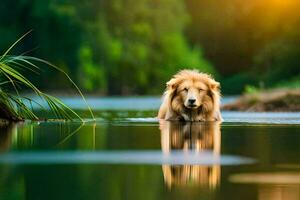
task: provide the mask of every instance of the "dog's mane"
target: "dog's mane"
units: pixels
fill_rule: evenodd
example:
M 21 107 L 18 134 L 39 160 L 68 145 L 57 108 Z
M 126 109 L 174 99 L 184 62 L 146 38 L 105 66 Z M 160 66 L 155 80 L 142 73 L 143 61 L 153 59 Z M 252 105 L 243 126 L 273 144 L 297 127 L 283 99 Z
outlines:
M 185 80 L 198 81 L 202 82 L 208 86 L 207 95 L 210 97 L 206 97 L 206 103 L 204 100 L 204 109 L 200 112 L 207 112 L 205 113 L 213 112 L 211 113 L 219 112 L 220 98 L 220 87 L 219 83 L 214 80 L 210 74 L 202 73 L 197 70 L 182 70 L 173 76 L 170 81 L 167 82 L 167 86 L 165 91 L 164 96 L 163 104 L 158 115 L 159 118 L 164 118 L 167 111 L 167 108 L 171 108 L 171 111 L 179 115 L 184 112 L 186 109 L 180 99 L 177 95 L 177 89 L 180 84 Z

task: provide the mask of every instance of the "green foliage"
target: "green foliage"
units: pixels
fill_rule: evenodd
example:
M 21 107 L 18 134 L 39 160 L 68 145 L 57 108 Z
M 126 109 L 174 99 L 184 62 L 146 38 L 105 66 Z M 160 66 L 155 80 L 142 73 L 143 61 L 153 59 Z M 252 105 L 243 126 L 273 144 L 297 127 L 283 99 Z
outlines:
M 299 1 L 289 0 L 284 1 L 272 0 L 254 0 L 246 3 L 240 0 L 221 1 L 217 0 L 141 0 L 137 1 L 129 0 L 61 0 L 57 1 L 47 0 L 42 1 L 24 0 L 2 0 L 0 8 L 0 46 L 4 47 L 27 30 L 34 29 L 34 34 L 15 49 L 16 55 L 31 49 L 30 55 L 36 57 L 43 58 L 57 64 L 75 80 L 86 91 L 101 94 L 160 94 L 164 87 L 165 82 L 180 69 L 187 68 L 195 68 L 212 74 L 222 81 L 222 92 L 226 94 L 235 94 L 243 92 L 246 85 L 253 85 L 257 87 L 261 81 L 266 87 L 274 87 L 278 83 L 300 75 L 299 67 L 300 39 L 299 23 L 300 15 L 298 11 L 300 5 Z M 31 81 L 39 84 L 40 88 L 51 90 L 57 90 L 62 84 L 68 90 L 70 85 L 61 73 L 47 68 L 42 75 L 33 77 Z M 28 76 L 30 72 L 23 72 Z M 37 46 L 38 50 L 34 51 Z
M 30 49 L 39 46 L 39 51 L 33 52 L 34 56 L 44 58 L 63 66 L 64 71 L 68 72 L 82 88 L 89 92 L 98 92 L 104 94 L 140 94 L 161 93 L 165 83 L 174 73 L 183 68 L 195 68 L 215 74 L 215 70 L 209 62 L 204 59 L 199 45 L 190 45 L 184 34 L 184 30 L 189 20 L 183 0 L 174 1 L 170 0 L 159 1 L 145 0 L 136 1 L 126 0 L 91 0 L 71 1 L 67 0 L 57 1 L 40 1 L 24 0 L 20 2 L 16 0 L 4 0 L 3 4 L 17 9 L 17 13 L 24 12 L 22 21 L 15 16 L 2 23 L 14 24 L 15 28 L 0 28 L 0 32 L 14 33 L 18 34 L 28 27 L 35 29 L 35 35 L 20 50 Z M 46 76 L 33 77 L 33 82 L 38 82 L 42 88 L 57 90 L 58 85 L 68 85 L 60 74 L 52 70 L 45 69 Z M 0 40 L 0 45 L 13 38 L 4 38 Z M 0 8 L 0 13 L 10 15 L 7 11 Z
M 17 121 L 26 119 L 37 120 L 39 119 L 34 113 L 33 109 L 29 108 L 26 102 L 31 104 L 36 102 L 30 98 L 25 97 L 20 95 L 18 88 L 25 88 L 30 90 L 47 103 L 50 109 L 55 115 L 57 118 L 71 120 L 75 117 L 82 120 L 76 112 L 70 108 L 57 98 L 43 92 L 37 87 L 20 72 L 23 71 L 31 71 L 31 73 L 39 73 L 36 71 L 41 69 L 37 66 L 34 62 L 42 63 L 54 68 L 63 73 L 67 78 L 75 87 L 85 101 L 84 97 L 81 92 L 77 86 L 70 78 L 67 74 L 57 67 L 46 61 L 38 58 L 27 56 L 19 55 L 21 56 L 15 56 L 9 55 L 12 48 L 30 32 L 28 32 L 20 38 L 12 45 L 8 49 L 0 58 L 0 103 L 1 117 L 5 118 L 9 120 L 13 120 Z M 9 84 L 13 87 L 14 91 L 5 91 L 5 86 Z M 88 107 L 92 116 L 94 115 L 89 107 Z
M 37 95 L 41 98 L 44 99 L 57 118 L 64 119 L 73 120 L 74 116 L 81 119 L 79 115 L 66 105 L 58 99 L 45 93 L 41 91 L 32 83 L 24 76 L 19 72 L 18 68 L 22 67 L 26 69 L 32 66 L 36 68 L 36 65 L 31 62 L 27 57 L 19 56 L 10 56 L 2 55 L 0 62 L 0 72 L 2 76 L 1 81 L 1 85 L 8 83 L 12 84 L 15 90 L 13 95 L 9 92 L 3 91 L 1 88 L 0 93 L 0 98 L 1 106 L 3 110 L 7 110 L 7 117 L 12 120 L 20 120 L 25 119 L 38 120 L 38 118 L 31 109 L 27 106 L 25 102 L 34 103 L 32 99 L 22 96 L 20 96 L 17 87 L 25 87 L 30 89 Z M 5 76 L 6 80 L 3 78 Z
M 179 70 L 183 68 L 197 68 L 203 71 L 214 73 L 213 67 L 203 58 L 199 48 L 191 48 L 183 34 L 183 32 L 188 17 L 182 1 L 177 1 L 176 4 L 172 1 L 152 1 L 148 0 L 134 1 L 126 1 L 113 0 L 105 4 L 104 12 L 109 28 L 110 35 L 121 43 L 122 50 L 120 55 L 120 59 L 114 64 L 118 66 L 116 71 L 123 76 L 113 76 L 110 69 L 106 69 L 109 77 L 109 84 L 114 84 L 109 87 L 109 92 L 121 94 L 135 94 L 160 93 L 164 87 L 166 80 Z
M 241 93 L 244 89 L 246 85 L 257 85 L 262 81 L 266 87 L 274 87 L 278 82 L 289 79 L 300 74 L 299 64 L 300 42 L 300 33 L 299 29 L 300 11 L 299 13 L 300 2 L 292 0 L 279 1 L 277 0 L 252 0 L 247 2 L 239 0 L 222 1 L 216 0 L 185 0 L 187 7 L 192 20 L 186 32 L 189 38 L 195 43 L 201 44 L 211 63 L 215 66 L 217 71 L 222 75 L 222 79 L 225 85 L 222 86 L 222 91 L 228 94 Z
M 240 73 L 235 75 L 234 75 L 229 78 L 228 78 L 221 80 L 221 89 L 222 91 L 226 91 L 226 94 L 237 94 L 242 92 L 246 90 L 245 89 L 246 85 L 253 85 L 251 86 L 255 87 L 256 83 L 254 80 L 253 76 L 248 73 Z
M 274 85 L 274 87 L 279 88 L 300 88 L 300 76 L 295 76 L 297 77 L 294 77 L 289 80 L 285 80 L 278 83 Z
M 256 87 L 252 85 L 247 85 L 246 84 L 244 93 L 249 94 L 253 94 L 259 92 L 259 89 Z
M 299 69 L 300 62 L 299 58 L 300 50 L 300 38 L 297 37 L 300 36 L 300 30 L 296 39 L 295 36 L 284 36 L 287 38 L 281 38 L 270 43 L 265 46 L 262 50 L 258 52 L 255 58 L 255 71 L 259 72 L 258 79 L 264 81 L 267 86 L 272 87 L 278 83 L 286 80 L 296 76 L 300 74 L 300 67 Z
M 102 89 L 102 90 L 106 88 L 106 78 L 104 72 L 103 67 L 99 66 L 97 66 L 93 60 L 93 56 L 91 48 L 87 46 L 82 46 L 79 51 L 79 63 L 80 67 L 79 68 L 81 71 L 78 79 L 83 87 L 86 91 L 96 91 L 100 89 Z

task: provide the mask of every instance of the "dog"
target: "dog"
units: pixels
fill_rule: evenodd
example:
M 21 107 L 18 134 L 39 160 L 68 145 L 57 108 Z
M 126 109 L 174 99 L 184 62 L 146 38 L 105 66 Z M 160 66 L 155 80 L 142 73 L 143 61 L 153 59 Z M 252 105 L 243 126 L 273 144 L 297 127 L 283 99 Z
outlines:
M 196 70 L 182 70 L 173 76 L 171 80 L 167 82 L 165 92 L 163 96 L 163 101 L 160 107 L 157 118 L 160 119 L 170 120 L 191 121 L 222 121 L 220 110 L 220 83 L 214 80 L 210 75 L 200 72 Z

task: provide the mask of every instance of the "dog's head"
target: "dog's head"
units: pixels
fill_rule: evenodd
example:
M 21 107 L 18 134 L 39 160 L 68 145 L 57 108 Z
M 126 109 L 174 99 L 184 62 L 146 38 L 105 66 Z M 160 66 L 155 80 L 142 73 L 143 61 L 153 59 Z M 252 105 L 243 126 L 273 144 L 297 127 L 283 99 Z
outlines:
M 219 106 L 220 84 L 214 80 L 211 76 L 207 74 L 201 73 L 195 70 L 183 70 L 174 76 L 171 80 L 167 82 L 167 91 L 169 95 L 171 103 L 175 99 L 177 106 L 182 106 L 186 109 L 195 110 L 201 108 L 205 111 L 208 112 Z

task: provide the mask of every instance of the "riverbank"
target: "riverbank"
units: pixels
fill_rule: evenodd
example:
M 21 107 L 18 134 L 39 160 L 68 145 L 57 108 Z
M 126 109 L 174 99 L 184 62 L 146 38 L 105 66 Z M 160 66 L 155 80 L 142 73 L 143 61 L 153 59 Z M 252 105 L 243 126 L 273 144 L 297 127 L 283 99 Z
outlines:
M 238 111 L 261 112 L 300 112 L 300 89 L 276 89 L 270 90 L 257 92 L 250 94 L 246 94 L 240 97 L 235 101 L 231 103 L 226 104 L 222 106 L 222 110 Z

